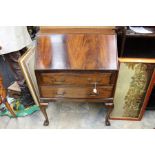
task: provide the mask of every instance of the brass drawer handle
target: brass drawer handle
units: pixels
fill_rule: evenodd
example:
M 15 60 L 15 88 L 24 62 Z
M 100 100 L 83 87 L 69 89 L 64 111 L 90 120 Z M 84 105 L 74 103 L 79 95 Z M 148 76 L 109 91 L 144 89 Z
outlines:
M 66 94 L 65 90 L 64 92 L 56 92 L 56 95 L 62 96 Z
M 103 79 L 98 79 L 95 81 L 92 80 L 94 79 L 89 78 L 87 79 L 90 84 L 92 84 L 97 83 L 97 84 L 101 82 L 102 80 Z
M 98 96 L 100 94 L 98 93 L 88 93 L 88 96 Z
M 64 80 L 66 79 L 62 79 L 58 81 L 57 80 L 53 78 L 54 79 L 51 79 L 52 84 L 53 83 L 60 84 L 66 81 Z

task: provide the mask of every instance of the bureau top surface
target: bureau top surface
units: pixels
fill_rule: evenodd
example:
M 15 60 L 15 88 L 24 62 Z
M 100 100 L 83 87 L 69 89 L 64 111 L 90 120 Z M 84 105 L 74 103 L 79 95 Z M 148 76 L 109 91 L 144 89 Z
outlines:
M 71 33 L 67 34 L 63 33 L 65 34 L 39 34 L 37 37 L 37 42 L 35 68 L 37 70 L 116 70 L 117 68 L 117 45 L 116 38 L 115 34 L 110 34 L 110 35 L 99 33 L 100 34 L 92 33 L 81 33 L 75 34 Z
M 44 33 L 48 34 L 55 33 L 59 34 L 58 33 L 62 34 L 63 32 L 63 34 L 72 33 L 76 34 L 79 33 L 96 33 L 111 34 L 115 34 L 115 27 L 113 26 L 41 26 L 40 29 L 40 33 Z

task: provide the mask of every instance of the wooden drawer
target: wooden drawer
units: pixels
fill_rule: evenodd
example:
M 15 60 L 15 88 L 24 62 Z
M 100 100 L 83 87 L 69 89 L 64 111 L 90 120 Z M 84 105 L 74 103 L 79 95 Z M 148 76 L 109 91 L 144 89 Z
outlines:
M 111 98 L 113 94 L 113 87 L 111 86 L 101 86 L 97 88 L 97 94 L 93 93 L 93 88 L 95 88 L 90 86 L 86 87 L 74 87 L 70 86 L 66 87 L 55 86 L 51 87 L 53 86 L 41 86 L 40 89 L 41 93 L 41 97 L 44 98 Z
M 114 84 L 115 74 L 113 73 L 81 73 L 83 74 L 77 73 L 40 73 L 39 84 L 42 85 L 51 85 L 55 84 L 68 85 L 81 85 L 94 84 L 95 82 L 99 85 L 105 85 Z

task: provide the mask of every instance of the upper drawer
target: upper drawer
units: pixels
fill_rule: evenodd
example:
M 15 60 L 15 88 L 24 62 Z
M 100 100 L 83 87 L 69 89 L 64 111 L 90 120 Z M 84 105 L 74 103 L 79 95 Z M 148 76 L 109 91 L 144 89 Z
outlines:
M 40 73 L 39 79 L 38 80 L 40 85 L 51 85 L 55 84 L 68 85 L 80 85 L 95 84 L 95 83 L 99 85 L 105 85 L 114 84 L 115 78 L 115 73 L 81 73 L 83 74 L 77 73 Z

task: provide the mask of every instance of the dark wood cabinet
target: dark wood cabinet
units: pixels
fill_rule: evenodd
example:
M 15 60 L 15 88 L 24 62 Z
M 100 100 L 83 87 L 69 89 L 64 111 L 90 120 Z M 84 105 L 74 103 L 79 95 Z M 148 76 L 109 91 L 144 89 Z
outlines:
M 81 28 L 81 32 L 79 28 L 54 28 L 50 27 L 46 30 L 41 30 L 41 33 L 37 37 L 37 45 L 35 63 L 35 72 L 39 88 L 40 96 L 40 102 L 46 102 L 60 100 L 64 101 L 87 102 L 101 102 L 105 103 L 105 107 L 109 109 L 107 113 L 106 120 L 106 125 L 110 125 L 109 119 L 109 115 L 114 106 L 113 103 L 113 99 L 117 74 L 118 61 L 117 60 L 117 47 L 116 36 L 113 30 L 101 27 L 97 28 Z M 45 107 L 41 105 L 41 109 L 46 119 L 43 125 L 48 125 L 49 123 Z
M 117 31 L 118 51 L 120 57 L 127 58 L 131 58 L 135 59 L 135 58 L 139 59 L 139 63 L 141 59 L 146 59 L 148 64 L 150 60 L 153 62 L 150 63 L 155 63 L 155 61 L 152 61 L 155 57 L 155 26 L 135 26 L 135 27 L 138 31 L 138 27 L 140 30 L 142 27 L 146 30 L 150 31 L 152 33 L 139 33 L 135 32 L 128 26 L 122 27 L 117 27 Z M 146 103 L 144 103 L 146 109 L 155 110 L 155 90 L 153 86 L 151 93 L 146 93 L 146 98 L 148 98 L 147 104 L 148 104 L 146 108 Z M 141 112 L 141 119 L 143 115 L 143 114 L 145 110 L 144 109 L 142 114 Z

